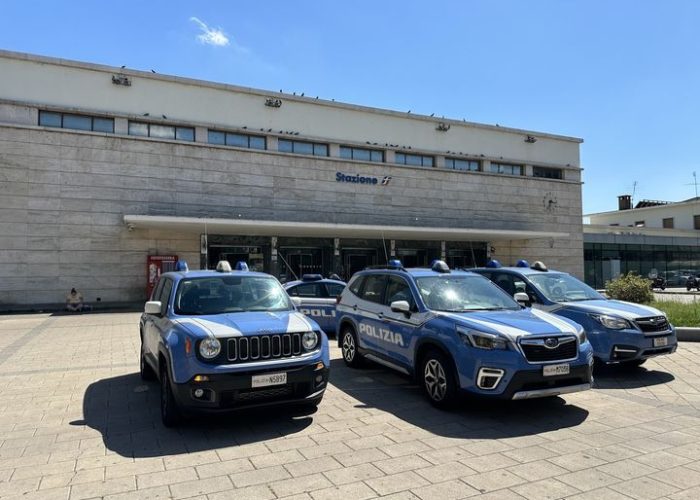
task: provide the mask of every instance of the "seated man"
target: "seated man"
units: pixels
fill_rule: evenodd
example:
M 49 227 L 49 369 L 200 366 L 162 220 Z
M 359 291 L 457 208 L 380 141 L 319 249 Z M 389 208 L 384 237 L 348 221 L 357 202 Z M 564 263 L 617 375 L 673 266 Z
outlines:
M 82 294 L 73 287 L 70 292 L 66 297 L 66 310 L 72 312 L 80 312 L 84 310 L 83 298 Z

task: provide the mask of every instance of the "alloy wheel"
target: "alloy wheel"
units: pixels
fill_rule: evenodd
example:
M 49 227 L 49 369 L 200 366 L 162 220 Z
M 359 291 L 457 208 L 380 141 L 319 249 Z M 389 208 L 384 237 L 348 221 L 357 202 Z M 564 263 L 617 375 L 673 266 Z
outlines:
M 430 359 L 425 365 L 424 376 L 424 383 L 429 396 L 436 402 L 442 401 L 445 397 L 447 390 L 447 382 L 444 369 L 438 360 L 434 359 Z

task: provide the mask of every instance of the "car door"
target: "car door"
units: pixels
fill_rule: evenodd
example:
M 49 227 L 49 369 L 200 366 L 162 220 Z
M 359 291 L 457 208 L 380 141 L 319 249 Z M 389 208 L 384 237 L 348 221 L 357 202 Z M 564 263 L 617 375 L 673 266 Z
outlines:
M 323 330 L 328 333 L 335 331 L 335 311 L 336 301 L 335 297 L 329 297 L 324 283 L 320 282 L 312 282 L 308 283 L 304 283 L 294 286 L 287 290 L 288 294 L 292 297 L 298 297 L 301 301 L 299 309 L 302 313 L 316 321 Z
M 384 354 L 393 361 L 407 368 L 411 368 L 415 343 L 419 334 L 420 327 L 425 321 L 425 313 L 419 313 L 416 307 L 416 300 L 408 282 L 401 276 L 393 275 L 389 276 L 384 299 L 385 311 L 382 318 L 386 328 L 392 332 L 391 339 L 391 347 Z M 396 301 L 407 301 L 411 309 L 411 314 L 392 311 L 390 305 Z
M 357 329 L 358 341 L 360 348 L 373 351 L 379 353 L 386 352 L 383 337 L 384 324 L 383 317 L 387 307 L 383 304 L 384 291 L 387 281 L 387 274 L 370 274 L 365 277 L 362 286 L 355 304 L 351 304 L 354 310 L 354 316 L 357 323 Z
M 156 319 L 156 315 L 146 314 L 144 313 L 143 317 L 142 334 L 142 340 L 144 347 L 144 352 L 152 361 L 154 358 L 153 344 L 154 345 L 153 339 L 155 334 L 154 320 Z M 154 301 L 159 301 L 166 278 L 159 279 L 149 300 Z
M 169 327 L 171 321 L 168 317 L 170 297 L 173 290 L 173 281 L 168 278 L 162 278 L 164 282 L 159 299 L 161 303 L 161 312 L 160 316 L 152 315 L 152 324 L 149 334 L 149 350 L 156 360 L 157 359 L 159 346 L 162 337 Z

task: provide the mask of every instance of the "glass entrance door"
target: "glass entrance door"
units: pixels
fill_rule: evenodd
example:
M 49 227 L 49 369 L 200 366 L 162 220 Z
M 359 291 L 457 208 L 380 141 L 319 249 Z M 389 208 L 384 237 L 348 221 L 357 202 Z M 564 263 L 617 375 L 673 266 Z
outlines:
M 350 250 L 345 250 L 343 259 L 344 267 L 344 276 L 341 277 L 346 281 L 350 279 L 355 272 L 362 270 L 369 266 L 377 264 L 377 254 L 376 250 L 356 250 L 352 249 Z

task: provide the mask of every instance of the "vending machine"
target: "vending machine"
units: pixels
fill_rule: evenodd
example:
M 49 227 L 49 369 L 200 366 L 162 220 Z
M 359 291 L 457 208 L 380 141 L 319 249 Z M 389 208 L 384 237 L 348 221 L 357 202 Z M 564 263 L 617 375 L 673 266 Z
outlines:
M 174 271 L 178 258 L 176 255 L 152 255 L 147 257 L 147 264 L 146 268 L 147 280 L 147 299 L 150 298 L 153 290 L 156 285 L 161 274 L 167 272 Z

